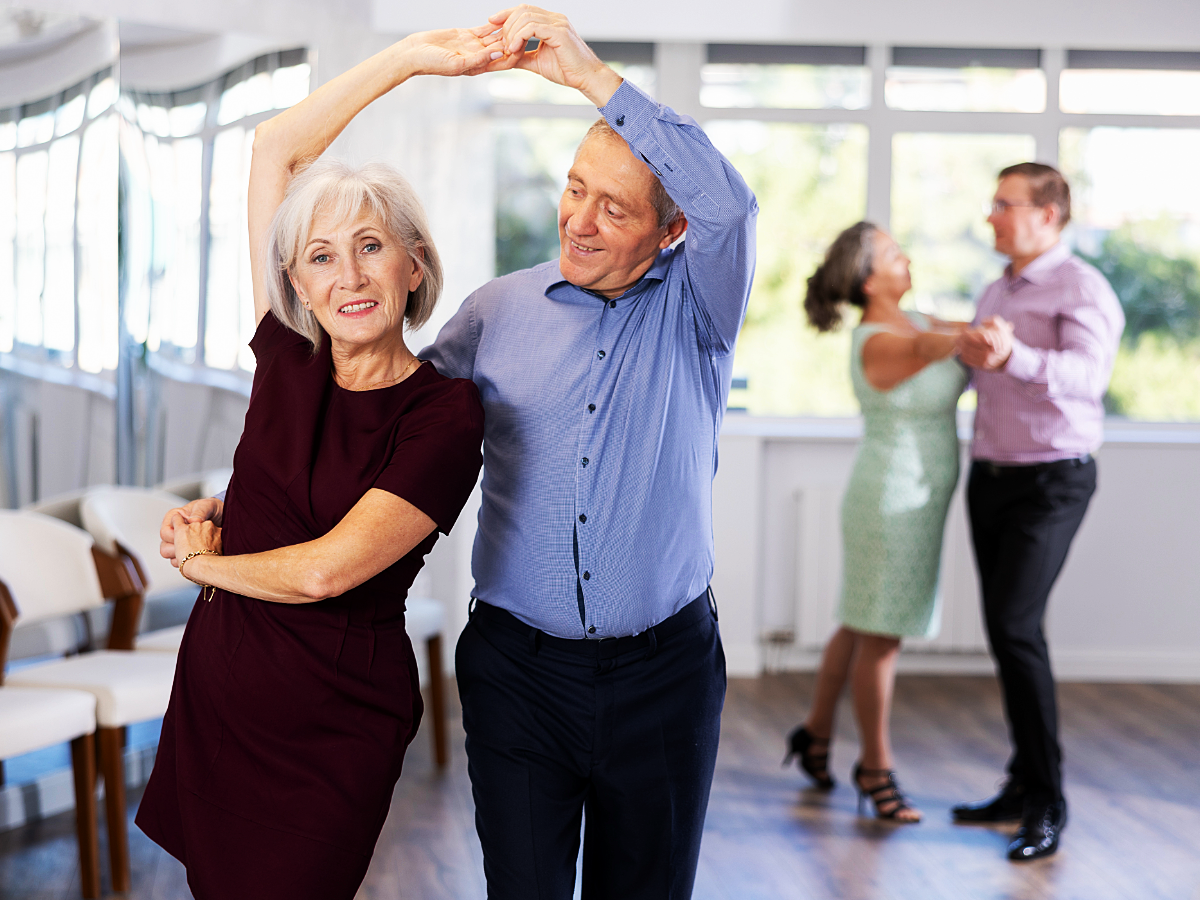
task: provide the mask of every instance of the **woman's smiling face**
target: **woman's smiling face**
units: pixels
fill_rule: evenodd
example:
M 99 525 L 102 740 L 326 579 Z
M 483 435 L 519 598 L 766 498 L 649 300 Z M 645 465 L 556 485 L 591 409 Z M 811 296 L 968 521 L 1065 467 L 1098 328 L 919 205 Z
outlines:
M 319 211 L 314 217 L 307 242 L 298 255 L 290 277 L 299 299 L 309 308 L 334 344 L 369 345 L 401 336 L 409 294 L 422 282 L 423 270 L 406 251 L 403 243 L 389 233 L 380 219 L 365 212 L 350 220 L 335 220 L 328 211 Z

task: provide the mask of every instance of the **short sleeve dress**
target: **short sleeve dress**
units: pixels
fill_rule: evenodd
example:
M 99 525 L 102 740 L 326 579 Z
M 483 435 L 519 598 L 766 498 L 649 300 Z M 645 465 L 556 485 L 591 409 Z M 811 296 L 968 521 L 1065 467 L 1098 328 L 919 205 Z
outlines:
M 934 636 L 940 624 L 936 609 L 938 575 L 946 514 L 959 474 L 959 450 L 955 413 L 958 399 L 969 379 L 966 370 L 953 358 L 934 362 L 888 391 L 875 390 L 863 375 L 862 351 L 868 338 L 888 329 L 873 322 L 857 326 L 852 334 L 851 376 L 864 418 L 864 433 L 842 505 L 843 583 L 838 618 L 843 625 L 859 632 L 892 636 Z M 918 328 L 929 328 L 929 319 L 917 313 L 907 313 Z
M 315 356 L 307 340 L 285 328 L 268 312 L 250 344 L 258 359 L 251 398 L 225 502 L 222 539 L 226 555 L 260 552 L 315 539 L 331 530 L 370 488 L 383 489 L 410 502 L 436 522 L 436 530 L 396 564 L 339 597 L 301 605 L 266 602 L 218 590 L 209 602 L 199 597 L 187 624 L 154 769 L 135 820 L 147 835 L 186 865 L 190 887 L 198 900 L 351 900 L 363 879 L 422 709 L 415 659 L 403 625 L 406 594 L 439 534 L 449 532 L 478 478 L 483 427 L 482 405 L 472 381 L 444 378 L 428 362 L 395 386 L 360 392 L 346 391 L 334 383 L 328 338 Z

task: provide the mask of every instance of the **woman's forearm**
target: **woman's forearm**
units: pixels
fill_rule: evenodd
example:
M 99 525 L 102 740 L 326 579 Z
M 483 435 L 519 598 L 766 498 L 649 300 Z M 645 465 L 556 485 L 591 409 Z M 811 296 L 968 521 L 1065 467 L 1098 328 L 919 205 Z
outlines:
M 263 552 L 225 556 L 209 553 L 191 556 L 181 568 L 184 576 L 195 582 L 261 600 L 293 604 L 314 602 L 343 594 L 394 564 L 433 532 L 437 524 L 429 517 L 404 499 L 383 490 L 371 489 L 328 534 L 313 540 Z M 213 526 L 208 522 L 178 526 L 175 537 L 176 558 L 183 559 L 191 552 L 215 547 Z
M 953 354 L 956 346 L 956 335 L 942 332 L 926 331 L 914 337 L 914 353 L 917 358 L 929 362 L 941 360 Z
M 341 594 L 362 581 L 355 579 L 355 573 L 338 570 L 322 551 L 319 540 L 259 553 L 228 556 L 205 554 L 189 559 L 184 567 L 185 576 L 198 583 L 213 586 L 235 593 L 267 601 L 297 604 L 313 602 Z

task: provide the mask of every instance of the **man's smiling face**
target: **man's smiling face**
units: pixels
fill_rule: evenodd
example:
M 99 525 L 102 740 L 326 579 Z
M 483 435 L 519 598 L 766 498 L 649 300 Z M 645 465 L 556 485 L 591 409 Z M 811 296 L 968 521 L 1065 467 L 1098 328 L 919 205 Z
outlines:
M 586 140 L 578 151 L 559 205 L 560 267 L 563 276 L 571 283 L 611 298 L 619 296 L 636 282 L 651 266 L 660 250 L 669 246 L 683 230 L 683 219 L 678 226 L 660 226 L 651 200 L 654 176 L 644 163 L 634 157 L 625 141 L 617 137 L 598 135 Z

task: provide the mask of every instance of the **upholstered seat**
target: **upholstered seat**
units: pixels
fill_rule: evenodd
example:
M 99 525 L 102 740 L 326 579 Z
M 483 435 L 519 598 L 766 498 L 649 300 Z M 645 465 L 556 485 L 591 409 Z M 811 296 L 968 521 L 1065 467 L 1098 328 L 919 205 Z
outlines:
M 59 696 L 67 689 L 87 692 L 94 705 L 100 768 L 106 783 L 106 807 L 113 890 L 123 892 L 130 890 L 130 876 L 122 726 L 165 715 L 172 686 L 176 657 L 161 653 L 136 653 L 131 650 L 144 588 L 137 565 L 127 554 L 113 556 L 96 547 L 89 534 L 61 520 L 33 512 L 0 510 L 0 544 L 6 551 L 0 562 L 0 578 L 6 585 L 3 596 L 9 610 L 0 651 L 5 650 L 12 625 L 84 613 L 103 606 L 108 598 L 115 600 L 109 642 L 110 649 L 22 667 L 7 677 L 10 687 L 44 692 L 47 698 Z M 85 816 L 93 797 L 95 751 L 90 734 L 72 741 L 80 816 Z M 84 818 L 80 818 L 80 840 L 85 896 L 98 895 L 98 867 L 91 873 L 85 859 Z
M 12 686 L 11 683 L 0 688 L 0 759 L 5 759 L 70 741 L 85 734 L 94 733 L 96 726 L 96 700 L 90 693 L 74 690 L 52 690 Z
M 184 624 L 139 635 L 135 641 L 135 649 L 141 651 L 153 651 L 177 653 L 180 647 L 185 629 Z
M 6 584 L 0 580 L 0 761 L 70 741 L 76 801 L 76 827 L 80 864 L 81 893 L 88 900 L 100 895 L 99 850 L 94 787 L 96 778 L 95 762 L 96 700 L 89 692 L 3 686 L 7 649 L 18 615 L 18 609 Z
M 165 712 L 170 696 L 175 666 L 175 657 L 164 654 L 103 650 L 20 669 L 8 676 L 7 684 L 16 687 L 39 688 L 64 688 L 89 692 L 95 699 L 95 718 L 100 727 L 117 728 L 162 716 Z

